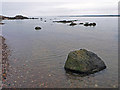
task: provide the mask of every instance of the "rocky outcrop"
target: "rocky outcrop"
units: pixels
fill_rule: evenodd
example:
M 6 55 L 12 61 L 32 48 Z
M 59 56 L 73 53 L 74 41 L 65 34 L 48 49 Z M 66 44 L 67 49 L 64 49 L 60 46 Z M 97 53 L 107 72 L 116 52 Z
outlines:
M 106 68 L 106 66 L 104 62 L 102 61 L 100 57 L 99 57 L 94 53 L 90 51 L 88 51 L 84 49 L 80 49 L 80 50 L 73 51 L 69 53 L 67 60 L 65 63 L 65 66 L 64 67 L 66 71 L 70 71 L 75 73 L 86 74 L 92 74 L 96 72 L 100 71 Z

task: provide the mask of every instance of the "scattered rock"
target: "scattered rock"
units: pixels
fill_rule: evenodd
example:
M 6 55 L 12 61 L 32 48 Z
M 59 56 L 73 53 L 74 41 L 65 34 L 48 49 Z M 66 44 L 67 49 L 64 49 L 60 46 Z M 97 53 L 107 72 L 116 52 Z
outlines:
M 72 22 L 69 26 L 73 26 L 77 25 L 77 24 Z
M 38 19 L 40 18 L 36 18 L 33 17 L 31 18 L 28 19 Z
M 85 24 L 83 23 L 78 23 L 81 24 Z
M 44 18 L 40 18 L 41 22 L 43 19 Z
M 83 25 L 86 26 L 96 26 L 96 23 L 89 23 L 87 22 Z
M 63 23 L 71 23 L 75 21 L 78 21 L 76 20 L 72 20 L 66 21 L 68 20 L 63 20 L 61 21 L 54 21 L 52 22 Z
M 53 75 L 49 74 L 48 76 L 51 77 Z
M 96 23 L 92 23 L 86 22 L 85 24 L 81 22 L 82 23 L 77 24 L 73 22 L 77 21 L 79 20 L 63 20 L 61 21 L 54 21 L 52 22 L 62 23 L 66 23 L 64 24 L 69 23 L 70 23 L 69 26 L 81 25 L 88 26 L 96 26 Z
M 95 83 L 95 87 L 98 87 L 97 83 L 96 85 Z
M 85 23 L 84 26 L 89 26 L 89 23 Z
M 74 73 L 87 74 L 92 74 L 96 72 L 100 71 L 106 68 L 106 67 L 105 63 L 100 59 L 102 58 L 99 57 L 94 53 L 90 51 L 88 51 L 84 49 L 80 49 L 80 50 L 73 51 L 69 53 L 67 60 L 65 63 L 65 66 L 64 67 L 66 71 L 69 71 Z
M 39 26 L 35 27 L 36 30 L 40 30 L 41 28 L 42 27 L 37 27 Z
M 8 48 L 6 43 L 5 42 L 5 38 L 2 36 L 0 36 L 0 44 L 1 56 L 0 54 L 1 59 L 2 69 L 2 75 L 1 73 L 2 78 L 1 78 L 3 83 L 6 81 L 7 77 L 7 76 L 8 72 L 7 74 L 9 67 L 9 62 L 8 57 L 10 53 L 10 50 Z
M 96 26 L 96 23 L 93 23 L 93 26 Z

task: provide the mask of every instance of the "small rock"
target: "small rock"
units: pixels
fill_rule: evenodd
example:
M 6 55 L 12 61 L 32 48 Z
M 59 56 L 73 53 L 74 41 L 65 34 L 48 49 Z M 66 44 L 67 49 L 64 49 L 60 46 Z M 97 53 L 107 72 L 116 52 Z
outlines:
M 96 26 L 96 23 L 89 23 L 87 22 L 83 25 L 86 26 Z
M 43 19 L 44 18 L 40 18 L 42 22 Z
M 53 75 L 49 74 L 49 77 Z
M 84 23 L 80 23 L 78 24 L 82 24 Z
M 93 23 L 93 26 L 96 26 L 96 23 Z
M 116 85 L 113 85 L 113 88 L 116 88 Z
M 89 26 L 89 23 L 85 23 L 84 26 Z
M 95 87 L 98 87 L 97 83 L 96 85 L 95 83 Z
M 36 30 L 40 30 L 42 28 L 40 27 L 35 27 Z
M 70 25 L 70 26 L 74 26 L 78 24 L 72 22 Z

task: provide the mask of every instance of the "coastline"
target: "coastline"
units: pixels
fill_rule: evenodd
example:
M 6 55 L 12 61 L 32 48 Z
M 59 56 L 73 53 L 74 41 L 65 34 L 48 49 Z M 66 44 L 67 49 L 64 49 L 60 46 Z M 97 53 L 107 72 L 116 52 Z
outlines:
M 0 41 L 1 39 L 0 43 L 1 55 L 0 59 L 1 57 L 1 69 L 2 67 L 1 72 L 2 70 L 1 74 L 2 78 L 1 77 L 2 81 L 1 79 L 3 85 L 5 81 L 6 81 L 8 68 L 9 67 L 8 58 L 9 54 L 9 50 L 6 43 L 5 42 L 5 38 L 2 36 L 0 36 Z

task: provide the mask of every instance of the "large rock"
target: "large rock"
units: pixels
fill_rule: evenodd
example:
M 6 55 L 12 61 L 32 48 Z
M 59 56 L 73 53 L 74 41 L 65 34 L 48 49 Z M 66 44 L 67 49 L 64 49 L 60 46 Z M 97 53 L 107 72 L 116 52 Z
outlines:
M 73 51 L 69 53 L 67 60 L 64 67 L 66 71 L 70 71 L 75 73 L 88 74 L 92 74 L 96 72 L 100 71 L 106 68 L 106 67 L 105 63 L 101 60 L 101 58 L 97 56 L 97 55 L 92 52 L 88 51 L 84 49 L 80 49 L 80 50 Z

